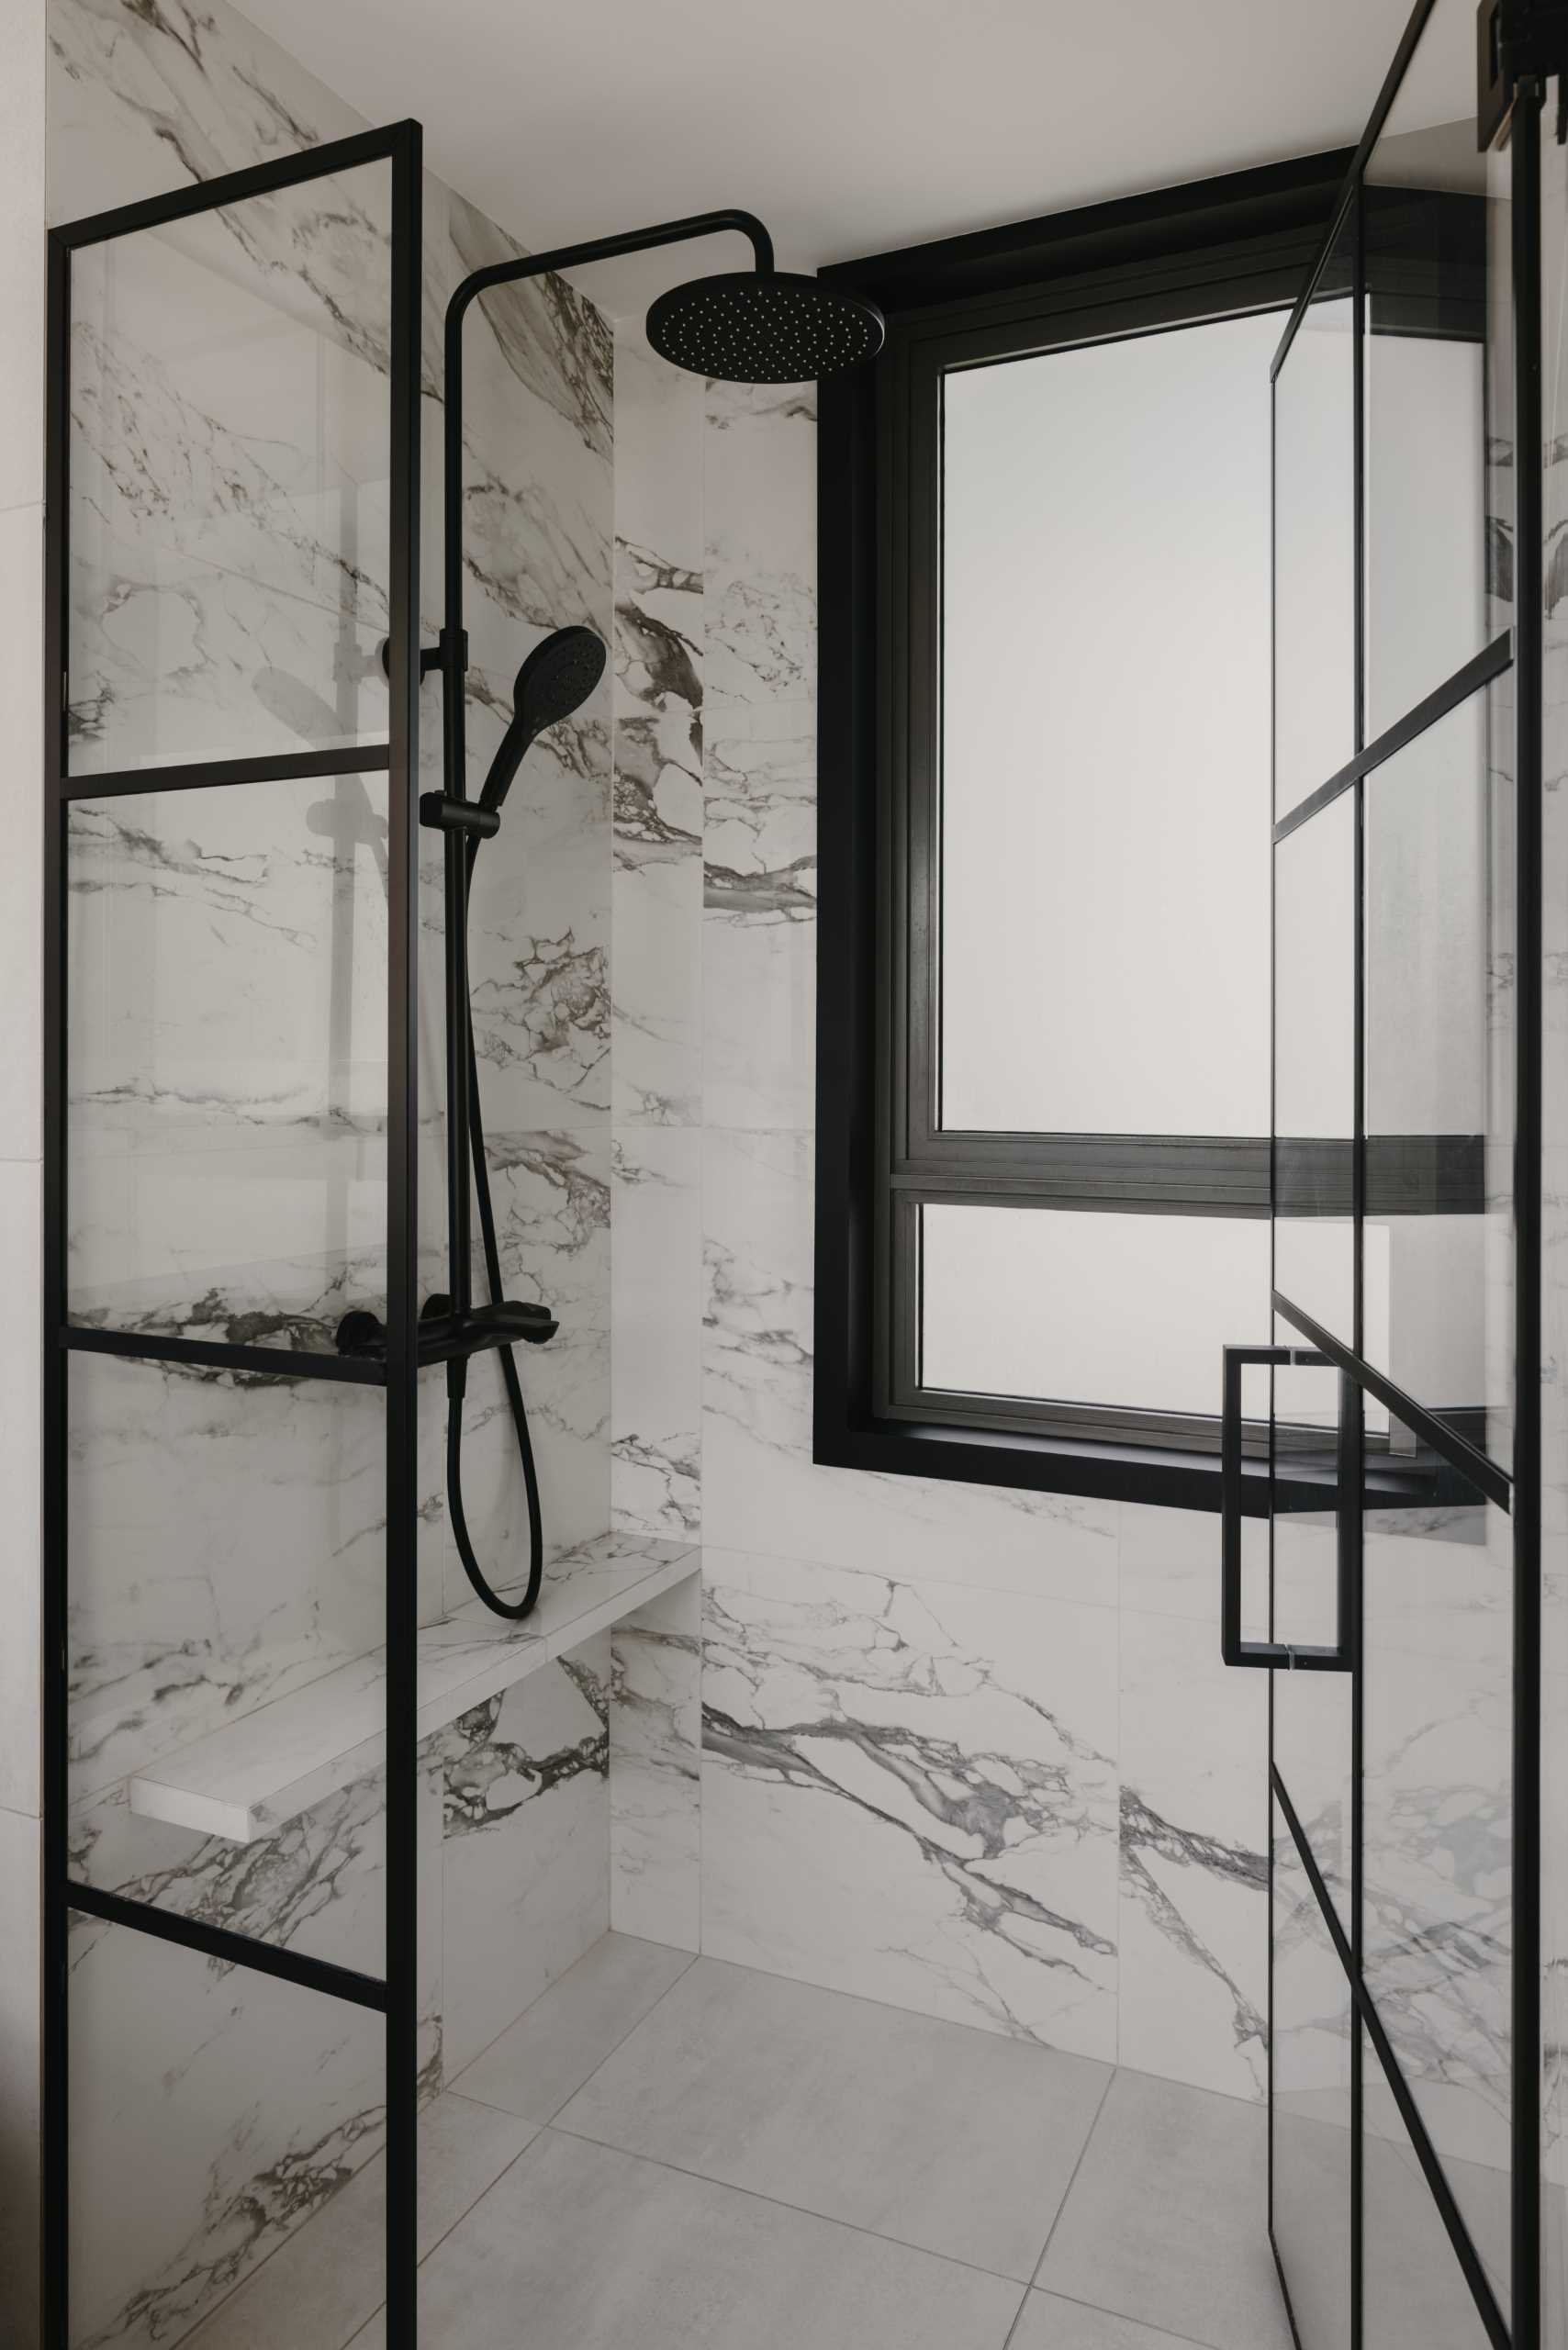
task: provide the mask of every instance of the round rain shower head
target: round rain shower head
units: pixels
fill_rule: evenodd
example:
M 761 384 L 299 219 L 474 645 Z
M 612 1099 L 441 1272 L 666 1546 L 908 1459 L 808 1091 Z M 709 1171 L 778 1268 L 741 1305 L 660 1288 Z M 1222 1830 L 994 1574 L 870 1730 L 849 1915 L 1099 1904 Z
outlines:
M 739 383 L 788 384 L 832 375 L 875 356 L 884 340 L 885 321 L 875 305 L 812 276 L 784 272 L 749 271 L 711 275 L 682 284 L 660 296 L 647 312 L 646 331 L 653 349 L 677 366 L 703 376 Z

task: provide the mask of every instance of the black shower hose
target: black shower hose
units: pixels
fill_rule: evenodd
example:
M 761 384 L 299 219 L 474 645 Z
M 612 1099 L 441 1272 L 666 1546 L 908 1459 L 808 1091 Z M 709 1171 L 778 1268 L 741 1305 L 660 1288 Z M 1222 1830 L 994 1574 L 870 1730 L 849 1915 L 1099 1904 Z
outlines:
M 530 1527 L 530 1572 L 523 1596 L 512 1602 L 500 1596 L 489 1583 L 478 1563 L 466 1524 L 462 1494 L 461 1458 L 467 1359 L 449 1362 L 446 1459 L 446 1486 L 450 1517 L 461 1561 L 473 1589 L 488 1608 L 504 1618 L 521 1619 L 532 1611 L 539 1596 L 543 1565 L 543 1525 L 537 1474 L 513 1347 L 506 1343 L 498 1351 L 523 1472 Z M 471 1002 L 464 1009 L 472 1169 L 491 1303 L 502 1302 L 502 1277 L 488 1176 Z M 469 843 L 468 877 L 471 884 L 478 841 Z

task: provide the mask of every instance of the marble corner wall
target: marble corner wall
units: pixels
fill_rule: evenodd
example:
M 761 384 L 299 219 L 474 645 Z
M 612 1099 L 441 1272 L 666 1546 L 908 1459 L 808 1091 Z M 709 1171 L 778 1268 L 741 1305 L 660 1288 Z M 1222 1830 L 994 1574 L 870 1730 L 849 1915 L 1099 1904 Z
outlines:
M 617 864 L 614 909 L 614 1511 L 631 1527 L 701 1528 L 705 1566 L 701 1947 L 757 1965 L 1103 2055 L 1249 2098 L 1263 2093 L 1267 1782 L 1260 1689 L 1218 1667 L 1215 1523 L 1185 1513 L 820 1468 L 812 1460 L 816 781 L 815 457 L 812 390 L 695 384 L 653 359 L 634 329 L 617 341 Z M 674 1445 L 696 1474 L 671 1473 Z
M 617 1931 L 693 1952 L 701 1948 L 702 1576 L 699 1572 L 615 1626 L 611 1637 L 611 1704 L 610 1711 L 610 1926 Z
M 7 751 L 0 794 L 7 852 L 0 876 L 0 1097 L 6 1108 L 0 1137 L 0 1271 L 10 1304 L 0 1346 L 0 1486 L 10 1502 L 0 1562 L 0 2333 L 15 2350 L 39 2350 L 40 1841 L 39 1702 L 41 1581 L 39 1514 L 39 1460 L 41 1052 L 39 918 L 42 901 L 42 602 L 45 331 L 45 0 L 16 0 L 6 19 L 6 67 L 0 84 L 0 313 L 6 324 L 0 344 L 0 705 L 6 711 Z

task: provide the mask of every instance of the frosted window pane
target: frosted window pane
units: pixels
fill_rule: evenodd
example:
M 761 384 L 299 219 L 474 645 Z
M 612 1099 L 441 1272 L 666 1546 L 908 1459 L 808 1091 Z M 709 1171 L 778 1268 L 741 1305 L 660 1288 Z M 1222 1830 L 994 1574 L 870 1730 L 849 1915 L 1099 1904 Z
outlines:
M 923 1383 L 927 1387 L 1018 1397 L 1218 1416 L 1222 1345 L 1268 1326 L 1269 1225 L 1261 1220 L 1088 1213 L 986 1206 L 926 1205 L 923 1211 Z
M 941 1121 L 949 1129 L 1255 1135 L 1268 1130 L 1269 362 L 1280 330 L 1276 313 L 952 373 L 945 381 L 944 464 Z

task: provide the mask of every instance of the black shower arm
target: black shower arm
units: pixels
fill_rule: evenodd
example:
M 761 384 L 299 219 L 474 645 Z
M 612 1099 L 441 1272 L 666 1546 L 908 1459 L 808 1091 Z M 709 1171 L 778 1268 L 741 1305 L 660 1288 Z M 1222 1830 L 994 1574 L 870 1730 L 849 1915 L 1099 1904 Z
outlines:
M 444 621 L 439 662 L 444 683 L 443 735 L 446 792 L 456 798 L 465 797 L 465 754 L 463 680 L 466 666 L 463 623 L 462 495 L 463 433 L 463 329 L 468 308 L 476 297 L 495 287 L 538 275 L 727 231 L 737 231 L 750 240 L 758 273 L 770 274 L 776 265 L 772 241 L 763 222 L 748 211 L 728 207 L 487 266 L 469 274 L 453 293 L 444 317 Z

